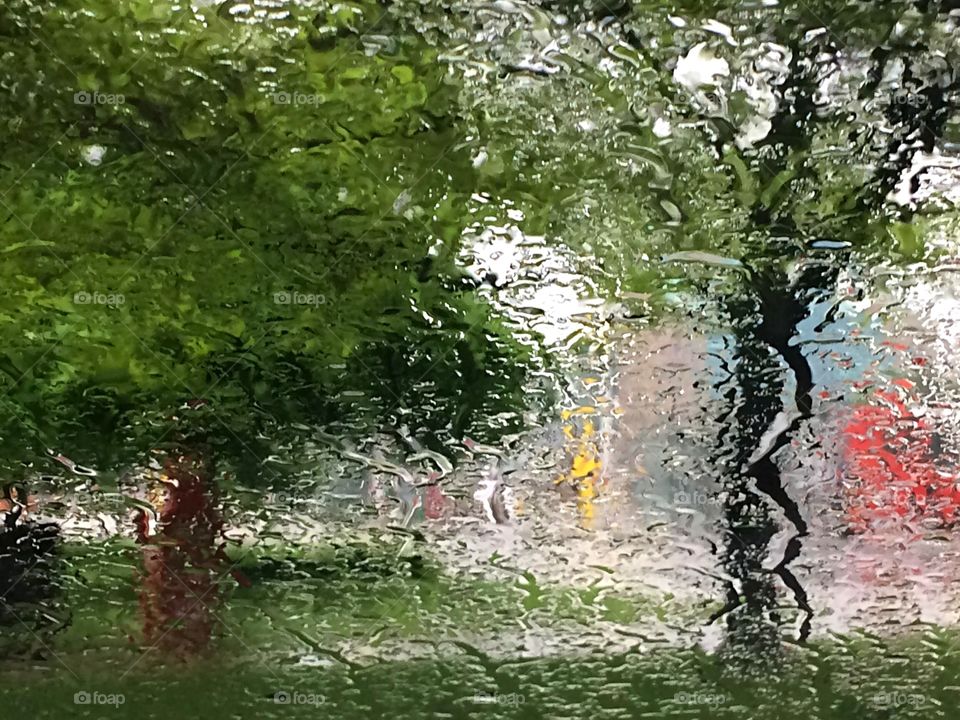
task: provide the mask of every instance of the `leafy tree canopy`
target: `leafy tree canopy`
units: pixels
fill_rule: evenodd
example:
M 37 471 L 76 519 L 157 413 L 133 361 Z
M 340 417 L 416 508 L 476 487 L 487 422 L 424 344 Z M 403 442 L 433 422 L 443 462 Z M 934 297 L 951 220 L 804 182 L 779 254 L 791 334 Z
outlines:
M 90 463 L 145 450 L 171 429 L 171 417 L 186 405 L 190 424 L 247 449 L 274 419 L 311 422 L 377 416 L 408 422 L 429 442 L 466 431 L 495 433 L 516 427 L 532 343 L 489 306 L 458 262 L 465 235 L 509 213 L 522 231 L 571 248 L 601 293 L 646 293 L 643 314 L 665 313 L 696 272 L 660 260 L 679 251 L 717 254 L 783 275 L 794 259 L 820 243 L 908 264 L 929 256 L 929 237 L 955 229 L 955 213 L 921 215 L 887 200 L 915 155 L 957 135 L 955 70 L 960 63 L 950 2 L 785 2 L 772 7 L 722 2 L 506 2 L 487 7 L 438 2 L 149 3 L 130 0 L 11 1 L 0 8 L 0 79 L 4 148 L 0 161 L 0 271 L 7 292 L 0 299 L 0 433 L 6 458 L 20 458 L 23 445 L 67 447 Z M 685 85 L 683 62 L 717 68 L 715 76 Z
M 4 148 L 0 162 L 0 393 L 0 438 L 7 463 L 25 461 L 23 448 L 64 447 L 86 465 L 136 456 L 168 436 L 177 410 L 192 406 L 188 425 L 212 431 L 238 448 L 250 448 L 266 423 L 280 420 L 330 420 L 351 409 L 361 415 L 417 405 L 425 431 L 459 434 L 493 408 L 518 407 L 522 359 L 527 355 L 478 297 L 454 262 L 476 173 L 457 121 L 457 88 L 436 49 L 414 32 L 400 32 L 378 3 L 275 3 L 270 9 L 231 3 L 198 9 L 180 3 L 100 0 L 12 1 L 0 8 L 0 94 Z

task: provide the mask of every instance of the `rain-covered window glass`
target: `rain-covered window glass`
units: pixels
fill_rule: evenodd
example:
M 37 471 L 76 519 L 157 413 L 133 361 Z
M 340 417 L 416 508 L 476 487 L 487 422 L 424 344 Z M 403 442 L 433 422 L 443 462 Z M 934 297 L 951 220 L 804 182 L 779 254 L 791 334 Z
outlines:
M 955 719 L 960 688 L 960 3 L 953 0 L 4 0 L 0 8 L 0 698 L 3 718 L 458 718 Z

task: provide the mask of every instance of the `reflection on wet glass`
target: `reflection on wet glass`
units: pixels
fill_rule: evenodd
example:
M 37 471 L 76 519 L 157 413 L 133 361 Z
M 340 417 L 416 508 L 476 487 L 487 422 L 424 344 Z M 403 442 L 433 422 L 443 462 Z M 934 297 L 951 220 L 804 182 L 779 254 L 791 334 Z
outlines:
M 957 700 L 960 467 L 955 359 L 960 341 L 956 2 L 432 2 L 10 0 L 0 10 L 0 94 L 6 146 L 0 166 L 0 334 L 0 515 L 0 641 L 7 705 L 33 717 L 182 715 L 378 717 L 949 718 Z

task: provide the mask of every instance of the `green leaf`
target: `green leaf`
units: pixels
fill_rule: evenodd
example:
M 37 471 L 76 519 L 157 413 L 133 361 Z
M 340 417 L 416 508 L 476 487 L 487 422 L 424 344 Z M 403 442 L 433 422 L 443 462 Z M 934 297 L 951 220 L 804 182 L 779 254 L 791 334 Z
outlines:
M 393 66 L 390 73 L 395 76 L 402 85 L 408 84 L 413 81 L 415 74 L 411 67 L 404 65 Z

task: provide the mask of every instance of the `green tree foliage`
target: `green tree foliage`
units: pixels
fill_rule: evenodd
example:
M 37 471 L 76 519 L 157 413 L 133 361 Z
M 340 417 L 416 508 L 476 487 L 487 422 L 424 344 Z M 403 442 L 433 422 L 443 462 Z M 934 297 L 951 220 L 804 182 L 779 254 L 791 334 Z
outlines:
M 11 1 L 0 7 L 0 279 L 0 447 L 7 465 L 29 460 L 23 447 L 64 449 L 87 465 L 137 456 L 167 435 L 179 407 L 201 405 L 187 423 L 246 448 L 273 419 L 316 421 L 416 407 L 423 431 L 458 434 L 492 409 L 517 408 L 524 348 L 516 344 L 455 266 L 465 203 L 477 179 L 457 126 L 457 88 L 436 50 L 414 32 L 399 32 L 394 19 L 378 3 L 274 3 L 270 8 L 234 3 L 196 9 L 183 3 L 103 0 Z
M 272 419 L 310 421 L 414 409 L 420 432 L 456 433 L 523 404 L 521 374 L 528 351 L 474 291 L 456 264 L 463 233 L 479 223 L 467 210 L 476 192 L 488 203 L 480 226 L 511 203 L 521 230 L 575 249 L 600 291 L 651 294 L 644 313 L 665 311 L 692 274 L 687 267 L 661 265 L 662 254 L 705 251 L 780 270 L 819 240 L 912 262 L 924 255 L 929 224 L 886 200 L 916 151 L 955 137 L 956 50 L 947 2 L 786 2 L 770 7 L 721 2 L 534 2 L 458 7 L 442 1 L 219 3 L 11 0 L 0 9 L 0 133 L 0 274 L 6 291 L 0 301 L 0 427 L 5 457 L 15 457 L 24 444 L 111 452 L 148 446 L 184 403 L 207 400 L 191 421 L 247 446 Z M 711 82 L 684 88 L 677 66 L 698 47 L 724 70 Z M 748 139 L 745 129 L 765 122 L 770 128 Z M 123 304 L 77 303 L 120 296 Z

